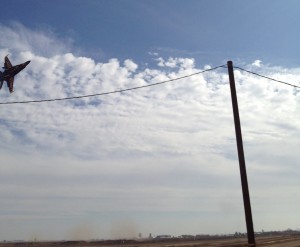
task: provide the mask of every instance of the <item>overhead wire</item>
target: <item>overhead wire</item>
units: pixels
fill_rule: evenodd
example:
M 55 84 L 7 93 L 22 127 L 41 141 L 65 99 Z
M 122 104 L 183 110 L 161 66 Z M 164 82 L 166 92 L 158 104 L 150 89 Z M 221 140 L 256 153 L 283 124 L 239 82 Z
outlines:
M 240 67 L 234 66 L 234 68 L 238 69 L 245 72 L 258 76 L 266 79 L 281 83 L 287 85 L 297 88 L 300 88 L 300 86 L 286 82 L 279 80 L 263 75 L 262 75 L 258 73 L 247 70 Z
M 146 85 L 117 90 L 100 93 L 85 95 L 74 96 L 61 98 L 45 99 L 38 100 L 18 101 L 4 102 L 0 102 L 0 105 L 17 104 L 34 103 L 51 102 L 56 101 L 60 101 L 76 99 L 100 96 L 118 93 L 140 89 L 148 87 L 150 87 L 175 81 L 190 77 L 207 72 L 215 70 L 219 68 L 227 68 L 227 65 L 221 65 L 209 69 L 203 70 L 198 72 L 183 76 L 163 81 L 155 83 L 148 84 Z M 283 81 L 276 79 L 251 71 L 242 68 L 237 66 L 234 66 L 234 68 L 263 78 L 277 82 L 300 89 L 300 86 Z
M 215 70 L 219 68 L 224 67 L 224 65 L 220 65 L 209 69 L 203 70 L 198 72 L 183 76 L 163 81 L 155 83 L 148 84 L 146 85 L 117 90 L 106 92 L 93 94 L 85 95 L 74 96 L 61 98 L 47 99 L 35 100 L 21 101 L 1 102 L 0 101 L 0 105 L 15 104 L 36 103 L 49 102 L 56 101 L 60 101 L 76 99 L 100 96 L 118 93 L 135 90 L 158 85 L 179 80 L 193 76 L 207 72 Z

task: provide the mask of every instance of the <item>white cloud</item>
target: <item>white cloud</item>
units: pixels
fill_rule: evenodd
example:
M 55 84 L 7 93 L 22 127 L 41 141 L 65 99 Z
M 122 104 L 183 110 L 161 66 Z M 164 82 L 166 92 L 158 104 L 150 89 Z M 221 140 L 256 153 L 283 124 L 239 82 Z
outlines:
M 64 238 L 64 233 L 74 229 L 74 225 L 84 220 L 91 220 L 99 229 L 128 217 L 139 225 L 139 232 L 153 232 L 154 226 L 158 233 L 172 229 L 172 234 L 180 234 L 186 231 L 196 234 L 204 225 L 199 227 L 204 218 L 211 223 L 210 232 L 232 232 L 245 230 L 228 78 L 226 68 L 152 87 L 104 96 L 65 101 L 12 105 L 0 105 L 0 153 L 2 158 L 0 195 L 4 203 L 0 207 L 2 225 L 13 222 L 14 231 L 5 230 L 0 236 L 4 239 L 28 238 L 29 232 L 21 233 L 25 222 L 29 223 L 27 229 L 35 229 L 39 220 L 44 223 L 40 231 L 45 234 L 51 228 L 59 228 L 61 233 L 52 232 L 53 238 Z M 297 227 L 297 213 L 300 202 L 296 196 L 299 185 L 298 163 L 299 109 L 299 93 L 292 88 L 236 70 L 235 72 L 252 203 L 254 222 L 257 229 Z M 16 49 L 19 43 L 10 48 L 12 63 L 32 59 L 30 65 L 15 78 L 15 94 L 10 95 L 5 85 L 1 91 L 1 102 L 65 97 L 99 93 L 139 86 L 175 78 L 200 71 L 192 58 L 161 58 L 157 61 L 161 69 L 138 69 L 138 64 L 129 59 L 122 61 L 115 59 L 100 63 L 86 57 L 78 57 L 71 53 L 59 53 L 54 56 L 43 55 L 30 48 Z M 261 65 L 260 72 L 281 80 L 300 81 L 298 69 L 276 68 Z M 151 219 L 159 216 L 166 222 L 157 227 Z M 108 237 L 110 232 L 96 232 L 97 237 Z M 171 226 L 175 218 L 185 229 Z M 283 199 L 277 207 L 271 207 L 275 202 L 279 198 Z M 2 31 L 13 32 L 11 27 L 2 27 Z M 64 218 L 64 225 L 56 225 L 60 218 Z M 0 55 L 6 55 L 7 49 L 1 48 Z M 281 221 L 269 220 L 275 214 Z M 279 215 L 281 211 L 289 212 L 293 217 L 287 214 Z M 213 215 L 218 215 L 219 220 L 215 222 Z M 193 215 L 185 219 L 182 215 Z M 142 215 L 143 222 L 136 215 Z
M 171 57 L 166 60 L 164 58 L 160 57 L 154 60 L 158 61 L 158 66 L 162 67 L 177 68 L 185 69 L 192 68 L 195 66 L 194 62 L 195 62 L 193 58 L 173 58 Z
M 138 65 L 131 60 L 129 59 L 128 59 L 124 61 L 124 66 L 130 71 L 135 72 L 138 67 Z
M 67 38 L 59 40 L 57 36 L 49 27 L 46 31 L 44 27 L 43 30 L 33 30 L 29 29 L 23 25 L 18 22 L 13 22 L 8 26 L 4 25 L 0 23 L 0 34 L 1 38 L 0 43 L 0 47 L 3 49 L 4 53 L 10 52 L 17 53 L 24 51 L 30 51 L 34 53 L 39 55 L 50 56 L 64 52 L 70 50 L 72 45 L 72 40 Z
M 262 61 L 260 60 L 255 60 L 252 64 L 252 65 L 257 67 L 261 67 Z

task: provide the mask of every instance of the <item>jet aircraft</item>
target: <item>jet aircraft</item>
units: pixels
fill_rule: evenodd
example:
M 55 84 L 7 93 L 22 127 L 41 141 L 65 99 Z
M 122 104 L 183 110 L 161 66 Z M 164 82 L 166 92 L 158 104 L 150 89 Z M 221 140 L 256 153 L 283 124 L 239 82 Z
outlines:
M 8 58 L 8 55 L 7 55 L 4 60 L 4 72 L 1 72 L 0 70 L 0 88 L 1 90 L 4 81 L 6 81 L 10 92 L 11 94 L 14 90 L 13 91 L 14 76 L 16 75 L 27 66 L 30 62 L 30 61 L 17 65 L 13 66 Z

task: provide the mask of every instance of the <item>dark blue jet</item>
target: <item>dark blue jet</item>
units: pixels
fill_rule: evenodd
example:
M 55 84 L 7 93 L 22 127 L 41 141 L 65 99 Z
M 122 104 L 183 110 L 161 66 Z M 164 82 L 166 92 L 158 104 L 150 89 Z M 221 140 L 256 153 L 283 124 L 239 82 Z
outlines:
M 1 90 L 4 81 L 6 81 L 10 92 L 11 94 L 14 90 L 13 91 L 14 76 L 16 75 L 27 66 L 30 62 L 30 61 L 17 65 L 13 66 L 8 58 L 8 56 L 5 57 L 4 66 L 4 72 L 1 72 L 0 70 L 0 88 Z

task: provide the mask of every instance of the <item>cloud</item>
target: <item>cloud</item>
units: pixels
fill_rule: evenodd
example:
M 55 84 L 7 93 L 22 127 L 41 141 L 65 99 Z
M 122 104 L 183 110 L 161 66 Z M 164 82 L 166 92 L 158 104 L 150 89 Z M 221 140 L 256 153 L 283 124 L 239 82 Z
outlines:
M 0 36 L 1 34 L 0 47 L 6 52 L 10 52 L 17 53 L 25 51 L 30 51 L 38 55 L 49 56 L 62 53 L 67 51 L 71 49 L 72 45 L 72 40 L 68 38 L 63 38 L 65 39 L 58 38 L 54 31 L 50 28 L 38 30 L 32 30 L 26 27 L 18 22 L 11 22 L 8 26 L 0 23 Z
M 160 57 L 155 60 L 159 62 L 158 63 L 157 65 L 161 67 L 177 68 L 179 67 L 183 69 L 186 69 L 194 67 L 194 59 L 192 58 L 173 58 L 171 57 L 166 60 L 164 58 Z
M 260 60 L 255 60 L 252 64 L 252 65 L 257 67 L 261 67 L 262 61 Z
M 227 70 L 221 69 L 160 85 L 122 93 L 65 101 L 10 105 L 0 105 L 0 153 L 3 164 L 0 168 L 1 185 L 0 194 L 4 202 L 0 207 L 2 224 L 14 225 L 14 231 L 5 230 L 0 236 L 4 239 L 26 238 L 30 233 L 21 232 L 26 221 L 29 229 L 36 229 L 39 221 L 44 223 L 39 229 L 42 235 L 52 228 L 61 230 L 52 233 L 53 238 L 63 238 L 82 221 L 104 230 L 99 237 L 108 237 L 112 233 L 104 227 L 128 219 L 140 228 L 134 232 L 144 232 L 144 236 L 155 229 L 158 235 L 172 229 L 171 234 L 199 233 L 196 227 L 205 219 L 211 223 L 210 233 L 244 231 L 244 220 Z M 300 202 L 296 196 L 299 185 L 297 167 L 299 157 L 297 148 L 299 132 L 299 92 L 293 88 L 236 70 L 235 73 L 251 197 L 253 201 L 254 220 L 258 229 L 289 227 L 296 227 L 297 211 Z M 21 49 L 17 42 L 9 48 L 13 64 L 29 59 L 33 62 L 15 78 L 15 93 L 10 95 L 4 86 L 0 92 L 2 102 L 57 98 L 99 93 L 140 86 L 175 78 L 201 71 L 192 58 L 158 58 L 158 67 L 142 69 L 132 60 L 121 61 L 115 58 L 104 62 L 98 62 L 90 58 L 76 56 L 72 52 L 47 55 L 32 49 L 30 44 Z M 272 67 L 262 64 L 258 72 L 278 79 L 296 82 L 300 81 L 299 69 Z M 47 33 L 31 31 L 23 27 L 24 38 L 31 32 L 42 40 L 49 38 Z M 55 38 L 49 46 L 60 47 L 61 41 Z M 276 214 L 282 222 L 271 221 L 274 225 L 270 225 L 270 217 Z M 12 26 L 2 26 L 2 32 L 13 32 Z M 153 218 L 166 222 L 159 227 L 153 223 Z M 1 57 L 7 54 L 8 49 L 1 47 L 0 52 Z M 278 207 L 272 207 L 278 198 L 282 199 Z M 286 214 L 279 216 L 282 211 L 291 213 L 292 217 Z M 65 223 L 59 225 L 62 218 Z

